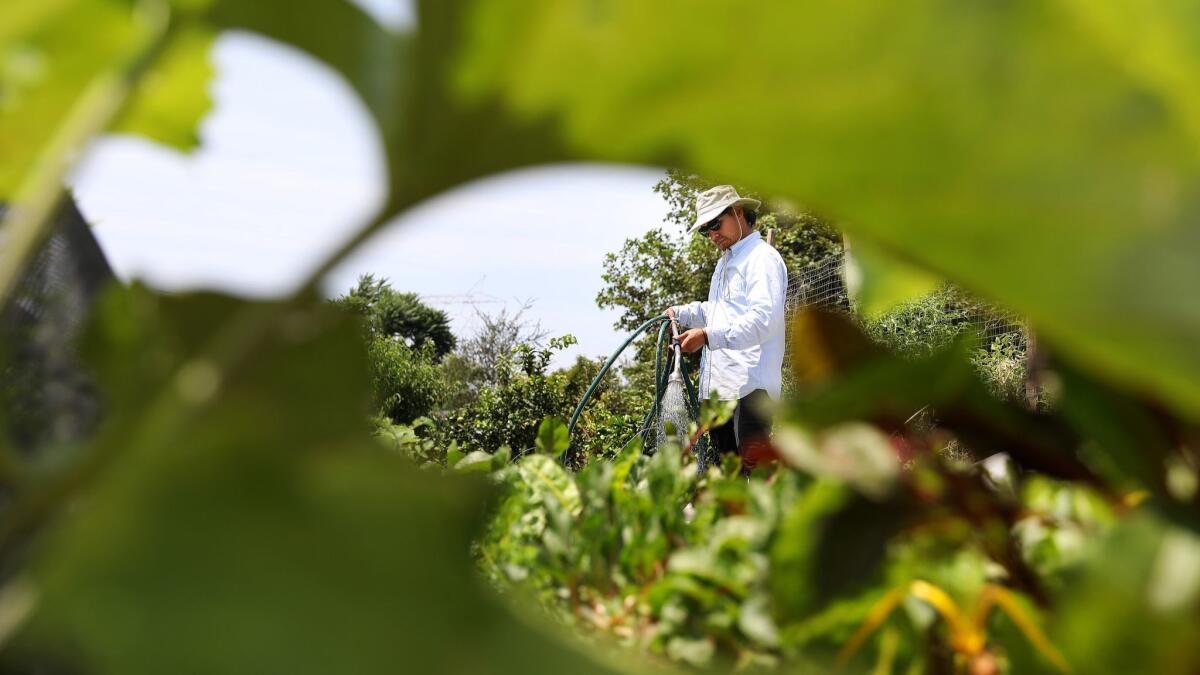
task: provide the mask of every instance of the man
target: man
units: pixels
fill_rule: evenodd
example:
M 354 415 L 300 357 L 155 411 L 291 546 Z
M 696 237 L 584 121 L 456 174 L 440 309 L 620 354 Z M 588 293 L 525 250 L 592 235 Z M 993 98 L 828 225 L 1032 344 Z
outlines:
M 781 255 L 754 230 L 759 201 L 740 197 L 732 186 L 721 185 L 699 194 L 696 201 L 696 220 L 689 232 L 700 232 L 722 251 L 711 281 L 708 299 L 669 308 L 665 313 L 689 329 L 678 336 L 682 350 L 691 353 L 703 348 L 699 392 L 704 399 L 715 391 L 720 400 L 738 402 L 729 423 L 710 431 L 710 441 L 719 452 L 737 452 L 743 459 L 743 472 L 747 474 L 768 451 L 770 425 L 762 410 L 769 404 L 764 399 L 779 400 L 785 341 L 785 302 L 787 271 Z

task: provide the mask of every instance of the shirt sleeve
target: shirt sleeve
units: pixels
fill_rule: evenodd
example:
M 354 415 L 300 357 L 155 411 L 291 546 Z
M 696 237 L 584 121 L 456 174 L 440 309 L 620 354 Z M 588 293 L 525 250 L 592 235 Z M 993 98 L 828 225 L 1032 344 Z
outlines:
M 764 343 L 774 331 L 783 330 L 784 310 L 786 291 L 786 268 L 778 255 L 760 255 L 747 265 L 746 280 L 747 309 L 731 320 L 727 326 L 706 329 L 709 347 L 713 349 L 745 349 Z
M 680 324 L 687 328 L 703 327 L 707 325 L 707 318 L 710 303 L 707 301 L 696 301 L 686 304 L 673 307 L 677 319 Z

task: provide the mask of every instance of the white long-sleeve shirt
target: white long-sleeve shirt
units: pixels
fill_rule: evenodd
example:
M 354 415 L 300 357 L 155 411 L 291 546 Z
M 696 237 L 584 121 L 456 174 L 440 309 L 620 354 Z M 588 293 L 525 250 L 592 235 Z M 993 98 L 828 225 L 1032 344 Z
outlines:
M 786 334 L 785 319 L 785 300 L 787 285 L 787 269 L 780 254 L 755 231 L 723 252 L 711 280 L 708 300 L 693 302 L 673 308 L 679 322 L 688 328 L 703 327 L 707 333 L 708 345 L 702 357 L 699 392 L 703 399 L 715 390 L 721 400 L 737 400 L 757 389 L 764 389 L 772 399 L 779 400 Z

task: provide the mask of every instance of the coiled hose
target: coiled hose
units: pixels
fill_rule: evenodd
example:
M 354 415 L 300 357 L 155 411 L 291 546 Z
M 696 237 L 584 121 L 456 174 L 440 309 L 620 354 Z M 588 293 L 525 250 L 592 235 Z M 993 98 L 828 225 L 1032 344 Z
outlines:
M 639 433 L 643 433 L 660 413 L 661 401 L 674 365 L 677 351 L 664 349 L 666 342 L 670 319 L 666 316 L 657 316 L 645 322 L 634 331 L 629 336 L 611 355 L 594 378 L 573 412 L 568 425 L 568 433 L 572 434 L 585 406 L 594 394 L 600 383 L 620 355 L 635 339 L 657 326 L 659 328 L 656 344 L 655 371 L 656 390 L 651 407 L 639 428 Z M 692 385 L 686 362 L 680 358 L 679 362 L 687 392 L 686 400 L 689 414 L 693 420 L 699 417 L 699 403 L 696 392 Z M 705 439 L 701 439 L 694 450 L 700 460 L 700 470 L 704 468 L 704 459 Z M 563 464 L 568 464 L 574 457 L 573 451 L 569 450 L 560 457 Z M 664 360 L 664 352 L 668 353 Z

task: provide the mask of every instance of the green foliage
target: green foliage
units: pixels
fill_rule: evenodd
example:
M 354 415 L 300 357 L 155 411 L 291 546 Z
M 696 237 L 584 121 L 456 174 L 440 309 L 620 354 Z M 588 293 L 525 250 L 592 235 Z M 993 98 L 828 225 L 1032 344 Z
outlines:
M 473 583 L 467 551 L 484 491 L 479 483 L 431 479 L 372 442 L 362 421 L 360 399 L 368 382 L 356 327 L 317 302 L 290 312 L 263 352 L 239 358 L 238 377 L 214 377 L 215 365 L 196 353 L 215 326 L 244 304 L 216 296 L 159 297 L 138 289 L 111 294 L 89 345 L 116 411 L 84 458 L 22 492 L 18 503 L 5 511 L 0 532 L 10 555 L 12 537 L 45 517 L 46 497 L 88 482 L 86 517 L 63 518 L 37 549 L 31 576 L 5 587 L 6 608 L 30 607 L 21 598 L 37 592 L 36 613 L 3 655 L 6 670 L 29 671 L 51 663 L 108 673 L 159 673 L 178 669 L 181 654 L 190 654 L 188 668 L 209 673 L 283 670 L 296 673 L 325 673 L 345 668 L 364 673 L 394 672 L 398 662 L 425 672 L 614 672 L 518 621 Z M 463 652 L 455 626 L 478 626 L 469 654 Z M 167 414 L 148 425 L 138 400 Z M 119 461 L 120 471 L 100 471 L 96 461 Z M 537 663 L 527 663 L 527 648 L 538 654 Z
M 567 425 L 560 419 L 548 417 L 539 425 L 534 447 L 539 451 L 552 457 L 558 457 L 570 447 L 570 440 Z
M 1026 342 L 1023 334 L 1019 332 L 1009 332 L 997 336 L 991 343 L 976 351 L 971 360 L 981 374 L 990 391 L 998 397 L 1011 401 L 1022 400 L 1025 396 L 1025 388 L 1028 369 L 1028 355 Z
M 920 579 L 936 585 L 968 608 L 986 585 L 1005 578 L 1005 571 L 989 557 L 989 535 L 952 511 L 927 512 L 898 500 L 865 498 L 834 478 L 815 481 L 789 470 L 742 479 L 735 459 L 701 478 L 673 445 L 650 457 L 636 440 L 609 463 L 593 463 L 572 476 L 546 455 L 532 455 L 496 471 L 504 493 L 477 548 L 480 566 L 494 583 L 530 593 L 555 617 L 586 632 L 690 666 L 736 665 L 744 667 L 828 670 L 837 651 L 867 619 L 883 591 Z M 1103 538 L 1112 526 L 1111 510 L 1085 490 L 1036 478 L 1021 487 L 1024 514 L 1014 526 L 1028 544 L 1027 557 L 1061 584 L 1086 560 L 1079 542 L 1072 549 L 1067 531 Z M 912 608 L 886 624 L 893 645 L 869 644 L 862 660 L 891 661 L 896 669 L 923 672 L 947 667 L 951 655 L 921 650 L 922 641 L 945 639 L 929 605 L 914 602 Z M 1039 671 L 1047 667 L 1020 632 L 998 619 L 989 650 Z M 975 498 L 994 500 L 985 490 Z
M 977 321 L 986 311 L 981 302 L 952 287 L 944 285 L 936 291 L 895 307 L 884 313 L 862 319 L 863 330 L 868 336 L 900 354 L 907 356 L 925 356 L 949 347 L 956 339 L 975 328 Z
M 420 350 L 427 341 L 432 345 L 434 357 L 440 359 L 456 347 L 456 339 L 449 327 L 449 320 L 445 312 L 423 305 L 415 293 L 403 293 L 395 291 L 385 279 L 375 279 L 373 275 L 368 274 L 360 277 L 356 286 L 347 294 L 337 299 L 335 303 L 365 318 L 369 332 L 373 335 L 402 341 Z
M 0 86 L 0 200 L 11 200 L 23 179 L 27 179 L 36 159 L 66 120 L 70 111 L 94 79 L 107 71 L 123 66 L 134 54 L 138 43 L 146 38 L 147 26 L 131 14 L 127 6 L 104 0 L 69 0 L 55 3 L 9 2 L 0 14 Z M 188 83 L 193 87 L 205 85 L 201 82 Z
M 577 455 L 583 457 L 609 458 L 628 443 L 638 431 L 652 405 L 655 389 L 652 369 L 635 372 L 637 367 L 631 364 L 615 372 L 611 372 L 601 381 L 581 413 L 572 436 L 572 446 L 578 450 Z M 560 373 L 568 402 L 573 406 L 581 399 L 602 365 L 603 361 L 580 357 L 572 367 Z
M 506 489 L 489 529 L 481 539 L 479 551 L 484 570 L 495 581 L 507 587 L 516 583 L 534 593 L 546 606 L 577 627 L 607 633 L 620 642 L 697 666 L 713 662 L 772 663 L 779 653 L 776 629 L 769 609 L 766 552 L 782 507 L 794 499 L 801 479 L 794 474 L 781 474 L 771 486 L 738 478 L 736 462 L 726 474 L 717 469 L 704 479 L 697 477 L 695 463 L 682 463 L 678 447 L 664 447 L 652 457 L 643 455 L 640 441 L 633 441 L 611 462 L 594 462 L 576 474 L 567 473 L 548 456 L 531 454 L 500 474 Z
M 867 318 L 872 318 L 899 305 L 916 300 L 938 288 L 938 279 L 927 272 L 886 254 L 868 242 L 855 244 L 846 259 L 847 286 L 857 310 Z
M 553 350 L 564 347 L 565 343 L 559 342 L 550 348 L 542 349 L 523 344 L 497 364 L 498 385 L 482 390 L 474 402 L 462 408 L 449 411 L 439 419 L 439 433 L 446 444 L 453 441 L 465 449 L 492 452 L 504 445 L 521 450 L 533 447 L 541 419 L 553 416 L 564 416 L 574 401 L 569 401 L 561 384 L 561 379 L 546 372 Z
M 863 332 L 889 350 L 907 357 L 925 357 L 949 347 L 956 340 L 974 330 L 979 330 L 982 323 L 989 320 L 1012 324 L 999 313 L 953 286 L 943 285 L 937 291 L 923 295 L 877 315 L 862 317 Z M 1016 357 L 1016 350 L 1024 351 L 1024 345 L 1007 342 L 1003 346 Z
M 372 333 L 367 338 L 367 350 L 371 373 L 371 386 L 374 409 L 396 423 L 406 423 L 431 414 L 439 404 L 442 393 L 440 372 L 434 360 L 434 354 L 431 348 L 413 349 L 393 337 Z
M 1007 328 L 989 341 L 980 340 L 979 345 L 970 352 L 970 359 L 993 395 L 1005 400 L 1014 402 L 1026 400 L 1026 380 L 1028 376 L 1028 354 L 1026 333 L 1024 327 L 957 288 L 944 284 L 936 291 L 902 303 L 874 316 L 864 316 L 859 319 L 864 333 L 893 352 L 909 357 L 923 357 L 948 348 L 958 339 L 972 340 L 988 323 Z
M 449 327 L 449 320 L 445 313 L 424 305 L 415 294 L 398 292 L 391 288 L 387 281 L 368 274 L 362 276 L 350 292 L 334 300 L 333 305 L 364 318 L 366 349 L 370 366 L 373 410 L 390 419 L 393 424 L 404 424 L 433 413 L 442 401 L 446 392 L 443 370 L 437 364 L 454 347 L 456 340 Z
M 548 334 L 538 323 L 529 321 L 523 317 L 532 304 L 526 303 L 514 313 L 504 309 L 493 315 L 476 310 L 479 325 L 475 334 L 463 341 L 458 348 L 455 361 L 447 365 L 448 384 L 454 389 L 460 391 L 465 400 L 471 400 L 482 388 L 499 384 L 505 377 L 514 352 L 525 345 L 535 349 L 543 347 Z
M 183 28 L 181 34 L 175 36 L 143 80 L 128 109 L 118 121 L 114 131 L 141 134 L 157 142 L 186 151 L 196 148 L 200 141 L 197 131 L 199 124 L 212 106 L 208 84 L 215 72 L 210 56 L 214 37 L 212 29 L 204 26 L 193 25 Z
M 378 415 L 372 418 L 375 438 L 391 451 L 406 456 L 419 465 L 428 465 L 440 463 L 447 450 L 439 447 L 429 430 L 435 425 L 429 417 L 419 417 L 413 420 L 411 424 L 397 424 L 385 416 Z
M 626 240 L 620 252 L 606 254 L 602 279 L 605 285 L 595 299 L 600 308 L 620 308 L 622 313 L 615 326 L 620 329 L 633 330 L 650 318 L 675 304 L 707 297 L 709 280 L 718 258 L 717 248 L 702 238 L 668 234 L 661 228 L 654 228 L 640 238 Z
M 1067 658 L 1082 672 L 1118 672 L 1134 670 L 1149 672 L 1182 672 L 1195 667 L 1196 657 L 1192 647 L 1200 632 L 1190 608 L 1194 608 L 1200 595 L 1200 542 L 1194 533 L 1179 531 L 1145 519 L 1134 518 L 1103 540 L 1100 551 L 1086 563 L 1063 593 L 1063 610 L 1056 616 L 1052 629 L 1063 638 Z

